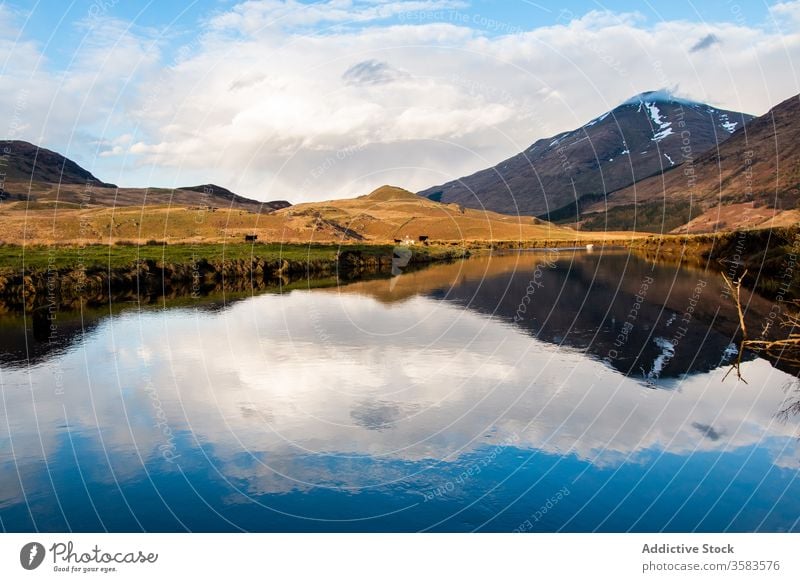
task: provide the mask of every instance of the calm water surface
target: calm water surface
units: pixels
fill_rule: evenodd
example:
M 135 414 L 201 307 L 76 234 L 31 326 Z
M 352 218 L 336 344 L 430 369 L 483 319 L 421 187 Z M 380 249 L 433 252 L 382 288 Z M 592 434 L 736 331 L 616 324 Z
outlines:
M 655 265 L 622 253 L 597 254 L 563 251 L 477 258 L 396 277 L 211 304 L 198 302 L 160 309 L 130 305 L 83 313 L 58 313 L 52 337 L 28 316 L 0 315 L 0 527 L 7 531 L 515 531 L 782 531 L 799 529 L 798 418 L 779 414 L 799 396 L 793 377 L 746 353 L 742 370 L 746 384 L 726 374 L 735 356 L 736 313 L 713 273 L 671 265 Z M 769 320 L 770 297 L 749 296 L 748 322 L 756 330 Z

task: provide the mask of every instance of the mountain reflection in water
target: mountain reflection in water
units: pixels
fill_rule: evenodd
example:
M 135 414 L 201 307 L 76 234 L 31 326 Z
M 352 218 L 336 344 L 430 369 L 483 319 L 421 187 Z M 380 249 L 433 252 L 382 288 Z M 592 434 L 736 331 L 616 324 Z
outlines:
M 361 293 L 387 303 L 397 302 L 419 294 L 453 303 L 501 321 L 509 321 L 539 340 L 581 350 L 621 372 L 650 382 L 713 369 L 729 363 L 736 353 L 738 314 L 720 275 L 714 272 L 683 266 L 649 263 L 623 252 L 587 253 L 568 250 L 546 250 L 541 252 L 483 257 L 450 265 L 440 266 L 405 276 L 391 288 L 383 280 L 357 283 L 336 289 L 338 293 Z M 769 319 L 771 302 L 757 295 L 744 294 L 748 304 L 747 319 L 753 329 L 760 329 Z
M 796 530 L 800 513 L 796 441 L 798 417 L 777 418 L 791 395 L 784 390 L 794 378 L 751 356 L 741 368 L 748 385 L 726 376 L 738 319 L 714 274 L 676 266 L 650 264 L 623 253 L 559 252 L 482 257 L 399 276 L 330 288 L 252 297 L 213 311 L 185 307 L 155 311 L 130 310 L 90 322 L 51 351 L 39 350 L 33 362 L 7 354 L 0 370 L 4 410 L 0 426 L 0 519 L 4 530 L 159 530 L 362 531 L 471 530 L 514 531 L 559 490 L 570 492 L 533 528 L 541 531 Z M 4 342 L 36 341 L 22 322 L 7 320 L 1 329 Z M 771 301 L 753 294 L 747 315 L 755 329 L 770 312 Z

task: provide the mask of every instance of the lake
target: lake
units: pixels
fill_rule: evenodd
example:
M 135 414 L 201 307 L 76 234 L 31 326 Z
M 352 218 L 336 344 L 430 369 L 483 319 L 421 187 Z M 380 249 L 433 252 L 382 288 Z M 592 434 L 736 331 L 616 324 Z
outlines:
M 739 379 L 729 366 L 736 358 L 737 313 L 719 275 L 703 268 L 645 261 L 627 253 L 553 250 L 478 257 L 385 278 L 232 299 L 213 297 L 150 305 L 132 303 L 53 313 L 51 319 L 11 312 L 0 316 L 0 527 L 5 531 L 483 531 L 506 532 L 799 531 L 798 417 L 783 412 L 800 397 L 795 377 L 746 352 Z M 757 331 L 776 318 L 772 298 L 746 294 L 748 327 Z

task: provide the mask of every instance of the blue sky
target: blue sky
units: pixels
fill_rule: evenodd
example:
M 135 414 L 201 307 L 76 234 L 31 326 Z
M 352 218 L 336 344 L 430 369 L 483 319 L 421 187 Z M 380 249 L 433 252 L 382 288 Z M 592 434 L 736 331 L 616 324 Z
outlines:
M 429 21 L 449 22 L 453 20 L 453 13 L 465 14 L 467 24 L 493 36 L 505 33 L 512 27 L 527 30 L 558 23 L 593 10 L 606 10 L 616 13 L 637 12 L 650 23 L 665 20 L 686 20 L 698 22 L 733 22 L 765 23 L 771 20 L 768 2 L 733 0 L 675 0 L 667 2 L 613 0 L 602 2 L 579 0 L 563 0 L 559 2 L 516 0 L 477 0 L 470 2 L 464 0 L 464 7 L 429 10 Z M 2 1 L 24 17 L 24 36 L 40 43 L 52 66 L 66 68 L 84 36 L 78 24 L 92 11 L 96 14 L 112 15 L 140 27 L 169 28 L 172 49 L 179 48 L 210 16 L 224 11 L 236 3 L 230 0 L 198 0 L 182 2 L 115 0 L 42 0 L 38 2 Z M 377 21 L 381 23 L 402 23 L 404 18 L 392 17 Z M 308 0 L 302 4 L 314 4 Z
M 200 0 L 190 3 L 119 0 L 17 2 L 0 2 L 0 57 L 4 88 L 0 105 L 11 114 L 5 137 L 26 139 L 69 155 L 105 180 L 132 186 L 175 186 L 212 181 L 258 199 L 310 200 L 357 195 L 385 182 L 418 189 L 494 164 L 538 139 L 576 127 L 638 92 L 662 88 L 721 107 L 758 114 L 799 91 L 795 62 L 800 53 L 800 3 L 732 0 L 648 2 L 437 0 L 250 0 Z

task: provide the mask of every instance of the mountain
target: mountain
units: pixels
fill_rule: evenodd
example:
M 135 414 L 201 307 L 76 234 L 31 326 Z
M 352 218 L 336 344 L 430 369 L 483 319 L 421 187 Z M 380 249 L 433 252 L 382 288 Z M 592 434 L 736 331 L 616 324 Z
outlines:
M 16 204 L 23 204 L 26 209 L 31 209 L 30 204 L 35 202 L 39 207 L 57 205 L 63 207 L 78 206 L 82 208 L 156 205 L 205 206 L 246 210 L 252 212 L 270 212 L 291 205 L 285 201 L 261 202 L 240 196 L 225 188 L 212 184 L 173 189 L 159 188 L 120 188 L 113 184 L 103 182 L 73 161 L 57 153 L 24 141 L 6 141 L 0 141 L 0 199 L 7 207 Z
M 91 181 L 98 186 L 112 188 L 116 185 L 104 183 L 73 161 L 55 152 L 24 141 L 12 140 L 1 140 L 0 145 L 0 173 L 5 174 L 5 180 L 17 180 L 49 183 L 80 184 L 84 185 Z
M 679 166 L 661 175 L 644 180 L 610 195 L 607 201 L 587 208 L 586 225 L 617 230 L 623 222 L 632 223 L 632 214 L 639 218 L 652 214 L 672 216 L 683 213 L 674 232 L 700 232 L 747 227 L 789 226 L 800 222 L 800 212 L 796 209 L 800 198 L 800 94 L 784 101 L 738 130 L 720 146 L 696 157 L 687 159 Z
M 650 91 L 635 96 L 577 129 L 536 141 L 527 150 L 490 168 L 460 179 L 426 189 L 418 194 L 436 200 L 455 203 L 474 208 L 485 208 L 503 213 L 531 215 L 551 220 L 575 221 L 585 206 L 604 200 L 611 193 L 681 163 L 686 139 L 694 156 L 716 146 L 753 118 L 747 114 L 714 108 L 708 105 L 679 98 L 666 91 Z

